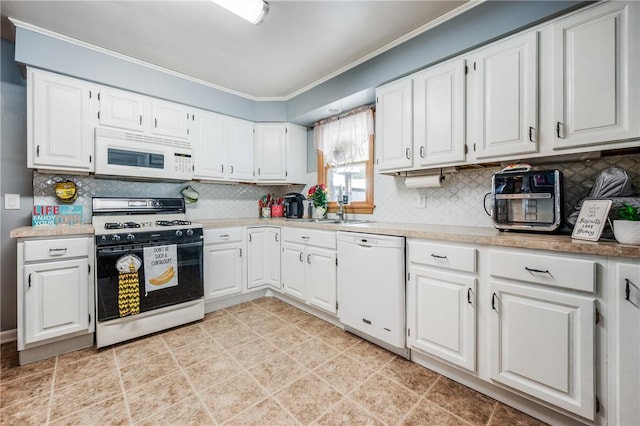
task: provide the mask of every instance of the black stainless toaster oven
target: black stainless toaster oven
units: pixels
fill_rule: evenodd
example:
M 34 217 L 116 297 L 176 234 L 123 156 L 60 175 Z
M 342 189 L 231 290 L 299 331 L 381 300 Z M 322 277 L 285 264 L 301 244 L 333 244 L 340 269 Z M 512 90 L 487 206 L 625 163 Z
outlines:
M 529 170 L 527 171 L 508 171 L 496 173 L 492 178 L 492 191 L 493 199 L 492 218 L 494 226 L 501 230 L 520 230 L 544 232 L 549 232 L 557 230 L 563 222 L 563 207 L 562 196 L 563 192 L 562 173 L 557 170 L 551 170 L 537 171 Z

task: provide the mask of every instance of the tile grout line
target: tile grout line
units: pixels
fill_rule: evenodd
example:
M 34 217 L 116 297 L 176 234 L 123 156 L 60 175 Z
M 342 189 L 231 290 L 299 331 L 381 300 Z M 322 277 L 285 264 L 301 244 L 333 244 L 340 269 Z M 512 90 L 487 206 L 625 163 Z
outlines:
M 495 401 L 495 403 L 494 407 L 490 415 L 486 424 L 487 426 L 491 424 L 491 421 L 494 415 L 497 410 L 499 402 L 497 400 L 493 400 Z
M 53 407 L 53 403 L 55 387 L 55 382 L 57 375 L 58 366 L 59 360 L 59 356 L 56 356 L 55 359 L 51 385 L 49 401 L 47 407 L 47 412 L 46 425 L 50 425 L 51 412 Z
M 112 354 L 115 361 L 116 366 L 116 370 L 118 374 L 118 379 L 120 383 L 120 388 L 123 398 L 130 426 L 134 424 L 133 421 L 126 392 L 122 378 L 120 362 L 119 361 L 115 349 L 111 347 Z
M 438 377 L 425 393 L 422 398 L 422 399 L 451 415 L 463 422 L 471 426 L 473 426 L 473 423 L 463 418 L 437 403 L 428 399 L 427 396 L 435 386 L 444 376 L 438 373 Z

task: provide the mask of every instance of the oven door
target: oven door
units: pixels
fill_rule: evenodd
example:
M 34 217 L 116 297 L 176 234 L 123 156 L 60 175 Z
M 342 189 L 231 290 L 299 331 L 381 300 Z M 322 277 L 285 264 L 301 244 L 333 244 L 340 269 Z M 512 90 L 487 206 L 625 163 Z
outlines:
M 126 309 L 122 309 L 123 298 L 121 292 L 127 291 L 129 297 L 134 299 L 133 303 L 136 307 L 135 313 L 140 313 L 198 299 L 203 297 L 202 240 L 182 243 L 160 242 L 98 248 L 96 254 L 96 283 L 97 313 L 98 321 L 101 322 L 131 315 Z M 151 247 L 159 248 L 172 246 L 176 245 L 176 267 L 177 284 L 172 286 L 151 291 L 145 290 L 145 284 L 144 249 Z M 137 273 L 126 274 L 126 279 L 117 267 L 122 268 L 122 259 L 131 254 L 141 260 Z M 132 289 L 132 285 L 137 287 L 137 293 Z M 129 287 L 124 289 L 123 284 Z

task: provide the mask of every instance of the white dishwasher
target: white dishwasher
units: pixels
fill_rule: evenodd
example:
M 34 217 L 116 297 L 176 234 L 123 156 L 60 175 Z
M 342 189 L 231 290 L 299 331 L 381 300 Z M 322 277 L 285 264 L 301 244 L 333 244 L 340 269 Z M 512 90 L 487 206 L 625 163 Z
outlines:
M 337 232 L 338 265 L 337 270 L 338 304 L 338 317 L 343 324 L 357 334 L 363 333 L 376 343 L 382 342 L 406 352 L 405 325 L 405 238 L 401 237 L 347 232 Z

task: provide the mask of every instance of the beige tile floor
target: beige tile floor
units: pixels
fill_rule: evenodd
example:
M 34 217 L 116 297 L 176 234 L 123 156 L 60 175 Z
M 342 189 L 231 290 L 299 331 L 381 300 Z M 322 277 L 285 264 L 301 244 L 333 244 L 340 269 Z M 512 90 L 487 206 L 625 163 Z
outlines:
M 494 400 L 382 349 L 274 298 L 262 298 L 207 315 L 203 321 L 102 350 L 86 349 L 18 367 L 15 342 L 1 346 L 0 425 L 125 425 L 295 425 L 304 424 L 327 425 L 538 425 L 542 423 Z

